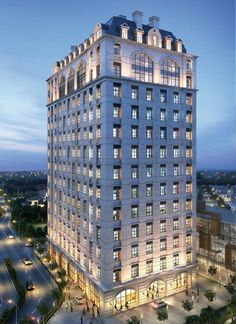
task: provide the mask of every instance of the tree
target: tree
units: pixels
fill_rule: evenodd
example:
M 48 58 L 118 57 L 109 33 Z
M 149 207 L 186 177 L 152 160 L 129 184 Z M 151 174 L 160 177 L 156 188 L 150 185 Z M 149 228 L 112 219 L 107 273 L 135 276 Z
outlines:
M 53 300 L 56 301 L 57 304 L 60 298 L 61 294 L 61 293 L 59 289 L 57 288 L 53 288 L 51 291 L 51 295 Z
M 185 323 L 186 324 L 204 324 L 204 323 L 200 317 L 201 316 L 195 315 L 190 315 L 192 316 L 187 316 Z
M 213 276 L 217 274 L 217 268 L 214 266 L 209 266 L 208 271 L 209 274 Z
M 130 317 L 131 318 L 127 320 L 126 323 L 129 324 L 140 324 L 140 320 L 136 317 L 138 316 L 134 316 L 134 315 Z
M 212 307 L 208 305 L 208 307 L 207 308 L 203 308 L 201 311 L 201 312 L 200 316 L 204 323 L 209 324 L 215 324 L 216 322 L 216 315 L 215 311 Z
M 43 236 L 44 235 L 43 231 L 41 227 L 37 227 L 35 231 L 35 236 L 38 238 Z
M 233 316 L 235 313 L 235 311 L 233 307 L 231 306 L 233 305 L 229 305 L 226 310 L 227 314 L 228 317 L 231 318 L 231 323 L 233 323 Z
M 157 313 L 157 317 L 159 321 L 164 321 L 168 319 L 168 314 L 167 310 L 158 310 Z
M 186 300 L 182 302 L 182 306 L 184 310 L 185 309 L 188 313 L 189 312 L 193 309 L 193 302 L 188 300 Z
M 210 302 L 212 302 L 214 300 L 216 293 L 211 290 L 207 290 L 204 295 L 209 301 Z
M 38 310 L 40 314 L 44 317 L 46 316 L 51 308 L 52 307 L 48 304 L 44 302 L 41 302 L 37 307 Z
M 234 295 L 235 291 L 235 287 L 230 283 L 224 286 L 227 290 L 229 294 Z

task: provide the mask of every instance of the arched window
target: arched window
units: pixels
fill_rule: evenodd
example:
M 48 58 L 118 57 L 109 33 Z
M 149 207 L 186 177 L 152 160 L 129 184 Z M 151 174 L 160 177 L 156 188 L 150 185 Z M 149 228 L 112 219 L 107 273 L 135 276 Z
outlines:
M 115 43 L 114 46 L 114 54 L 116 55 L 120 55 L 120 50 L 121 48 L 120 44 Z
M 86 82 L 86 66 L 85 62 L 82 61 L 79 65 L 77 75 L 77 87 L 78 89 L 84 86 Z
M 145 82 L 153 82 L 153 62 L 149 56 L 145 54 L 141 53 L 136 53 L 132 58 L 132 77 L 137 80 Z
M 155 35 L 153 35 L 153 46 L 156 47 L 157 45 L 157 36 Z
M 59 83 L 59 98 L 61 98 L 65 96 L 65 78 L 66 77 L 62 76 Z
M 67 80 L 67 94 L 70 94 L 73 90 L 74 92 L 74 73 L 75 72 L 71 71 L 69 76 Z
M 175 86 L 179 86 L 180 74 L 180 69 L 176 62 L 170 59 L 166 59 L 162 61 L 161 68 L 161 82 L 166 85 Z
M 125 310 L 129 308 L 134 307 L 136 306 L 137 298 L 137 293 L 135 290 L 131 289 L 127 289 L 122 291 L 115 297 L 114 304 L 114 308 L 117 310 Z

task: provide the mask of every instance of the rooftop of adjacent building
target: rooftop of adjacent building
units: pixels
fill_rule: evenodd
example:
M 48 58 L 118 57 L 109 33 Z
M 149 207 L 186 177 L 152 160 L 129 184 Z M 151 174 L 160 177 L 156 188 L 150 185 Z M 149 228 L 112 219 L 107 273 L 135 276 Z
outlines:
M 200 213 L 202 212 L 197 213 L 197 215 L 199 218 L 208 219 L 210 220 L 211 218 L 210 213 L 208 216 L 207 212 L 212 213 L 219 214 L 220 220 L 220 221 L 224 223 L 236 225 L 236 212 L 233 212 L 230 210 L 229 209 L 216 207 L 206 206 L 205 213 Z

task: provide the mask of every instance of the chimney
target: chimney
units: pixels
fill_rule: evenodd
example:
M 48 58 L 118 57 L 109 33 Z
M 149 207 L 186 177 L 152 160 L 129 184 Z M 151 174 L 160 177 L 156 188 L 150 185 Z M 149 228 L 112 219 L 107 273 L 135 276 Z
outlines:
M 143 29 L 142 28 L 142 23 L 143 13 L 139 11 L 136 11 L 132 13 L 132 18 L 136 25 L 137 30 L 139 28 Z
M 149 18 L 149 26 L 156 29 L 159 29 L 159 26 L 160 18 L 156 16 L 153 16 Z

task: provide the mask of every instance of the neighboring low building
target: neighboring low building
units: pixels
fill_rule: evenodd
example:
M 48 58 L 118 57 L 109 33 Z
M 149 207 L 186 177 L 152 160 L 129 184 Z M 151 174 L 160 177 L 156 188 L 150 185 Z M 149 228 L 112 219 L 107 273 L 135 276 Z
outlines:
M 208 277 L 208 272 L 209 266 L 215 266 L 217 269 L 217 274 L 210 278 L 223 283 L 227 283 L 229 280 L 231 275 L 235 274 L 236 270 L 236 212 L 233 212 L 227 209 L 215 208 L 208 208 L 197 214 L 197 247 L 198 269 L 199 273 Z

